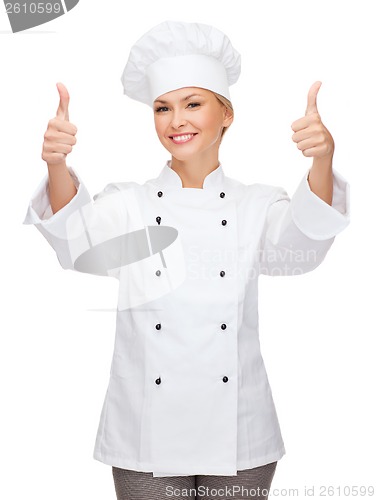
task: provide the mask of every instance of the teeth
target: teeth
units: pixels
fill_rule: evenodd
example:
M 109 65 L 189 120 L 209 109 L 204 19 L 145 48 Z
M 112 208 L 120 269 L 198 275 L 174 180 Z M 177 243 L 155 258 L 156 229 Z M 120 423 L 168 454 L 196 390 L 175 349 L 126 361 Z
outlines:
M 192 138 L 193 136 L 193 134 L 188 134 L 184 135 L 178 136 L 173 137 L 173 140 L 179 142 L 183 142 L 188 140 Z

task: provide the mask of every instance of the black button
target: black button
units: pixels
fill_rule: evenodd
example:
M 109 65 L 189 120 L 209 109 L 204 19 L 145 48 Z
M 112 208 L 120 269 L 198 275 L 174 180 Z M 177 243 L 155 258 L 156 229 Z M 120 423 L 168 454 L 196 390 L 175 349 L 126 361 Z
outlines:
M 222 225 L 224 225 L 224 227 L 227 223 L 227 221 L 226 220 L 222 220 Z
M 161 382 L 161 381 L 160 377 L 156 379 L 155 382 L 158 386 Z
M 157 270 L 156 273 L 157 276 L 160 276 L 161 275 L 161 271 L 159 270 Z
M 161 221 L 161 217 L 159 216 L 155 218 L 157 219 L 156 220 L 159 225 Z
M 221 271 L 220 274 L 221 277 L 224 277 L 225 275 L 225 271 Z
M 224 198 L 225 197 L 225 193 L 223 192 L 221 192 L 220 195 L 221 198 Z
M 158 197 L 162 197 L 163 196 L 163 192 L 161 191 L 158 192 Z
M 154 327 L 158 330 L 162 329 L 161 328 L 161 324 L 158 324 Z
M 223 377 L 223 382 L 226 382 L 224 383 L 228 382 L 228 377 L 226 376 Z
M 222 324 L 221 326 L 222 330 L 224 330 L 228 327 L 227 326 L 226 324 Z

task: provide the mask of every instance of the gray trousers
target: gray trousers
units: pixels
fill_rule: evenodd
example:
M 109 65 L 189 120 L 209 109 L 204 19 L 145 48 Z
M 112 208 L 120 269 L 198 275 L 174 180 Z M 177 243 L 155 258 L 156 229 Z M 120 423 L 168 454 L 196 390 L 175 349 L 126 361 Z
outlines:
M 198 500 L 220 500 L 235 499 L 267 500 L 271 483 L 277 466 L 277 461 L 268 464 L 250 469 L 238 471 L 236 476 L 202 475 L 159 477 L 153 477 L 152 472 L 139 472 L 112 466 L 112 470 L 117 500 L 153 500 L 187 498 Z

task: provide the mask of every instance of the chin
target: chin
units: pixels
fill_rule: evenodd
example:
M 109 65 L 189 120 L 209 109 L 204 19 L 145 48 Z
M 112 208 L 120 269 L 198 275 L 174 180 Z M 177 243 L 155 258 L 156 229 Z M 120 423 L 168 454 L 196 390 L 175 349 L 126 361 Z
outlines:
M 174 149 L 176 148 L 169 148 L 164 145 L 165 149 L 171 154 L 171 156 L 177 160 L 182 161 L 186 161 L 191 159 L 198 153 L 196 152 L 181 151 Z
M 181 153 L 180 155 L 179 153 L 173 154 L 175 153 L 170 151 L 172 157 L 179 161 L 188 161 L 193 159 L 196 155 L 192 154 L 185 154 Z

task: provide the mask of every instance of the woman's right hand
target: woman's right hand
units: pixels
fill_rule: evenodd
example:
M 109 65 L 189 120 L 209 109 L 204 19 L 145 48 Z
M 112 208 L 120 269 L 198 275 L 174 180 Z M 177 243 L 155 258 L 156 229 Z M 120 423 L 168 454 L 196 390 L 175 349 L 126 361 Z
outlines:
M 73 147 L 76 143 L 76 139 L 77 127 L 73 124 L 69 122 L 69 114 L 68 110 L 69 102 L 69 94 L 65 86 L 61 83 L 57 83 L 57 88 L 60 96 L 60 100 L 56 115 L 55 117 L 49 120 L 47 129 L 44 135 L 44 139 L 42 153 L 42 159 L 47 162 L 48 167 L 53 166 L 66 166 L 66 156 L 71 152 Z

